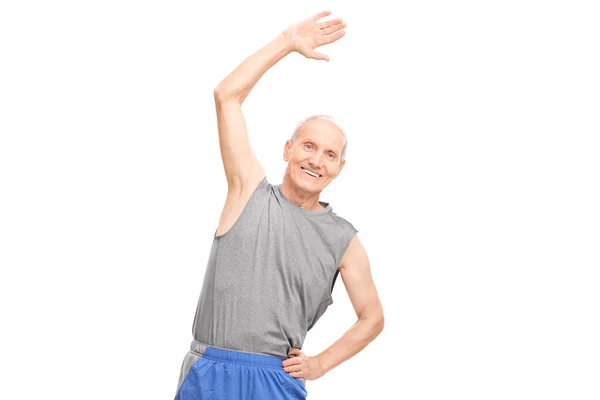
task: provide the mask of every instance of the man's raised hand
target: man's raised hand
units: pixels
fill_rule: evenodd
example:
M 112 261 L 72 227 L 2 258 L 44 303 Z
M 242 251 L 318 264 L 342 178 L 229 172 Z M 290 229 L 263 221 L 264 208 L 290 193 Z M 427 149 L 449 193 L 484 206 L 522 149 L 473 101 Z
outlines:
M 321 22 L 316 21 L 331 14 L 331 11 L 323 11 L 311 17 L 291 25 L 283 32 L 290 45 L 293 50 L 311 59 L 330 61 L 327 55 L 314 51 L 315 48 L 332 43 L 343 37 L 345 33 L 343 30 L 347 25 L 339 18 Z

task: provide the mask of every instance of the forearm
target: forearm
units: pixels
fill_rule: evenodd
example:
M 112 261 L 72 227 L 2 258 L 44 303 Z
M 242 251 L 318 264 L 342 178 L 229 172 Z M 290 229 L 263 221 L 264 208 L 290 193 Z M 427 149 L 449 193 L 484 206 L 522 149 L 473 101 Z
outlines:
M 350 329 L 346 331 L 344 335 L 329 347 L 316 356 L 320 363 L 325 373 L 331 370 L 350 358 L 362 350 L 382 332 L 384 324 L 382 319 L 359 319 Z
M 215 88 L 215 97 L 221 100 L 237 99 L 241 104 L 255 85 L 267 70 L 292 51 L 292 49 L 283 31 L 276 38 L 247 58 Z

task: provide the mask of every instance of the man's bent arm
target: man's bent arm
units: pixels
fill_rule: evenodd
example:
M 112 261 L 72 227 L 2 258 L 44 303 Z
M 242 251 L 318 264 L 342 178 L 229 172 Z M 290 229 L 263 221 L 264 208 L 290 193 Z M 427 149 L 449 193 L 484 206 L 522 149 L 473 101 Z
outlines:
M 360 319 L 339 339 L 332 345 L 316 356 L 323 369 L 324 373 L 328 372 L 361 351 L 382 332 L 384 324 L 382 319 L 380 320 Z
M 323 369 L 323 373 L 330 371 L 362 350 L 381 333 L 384 327 L 384 320 L 383 309 L 371 276 L 368 257 L 356 234 L 345 253 L 340 266 L 340 273 L 358 318 L 357 322 L 339 339 L 321 353 L 315 356 Z

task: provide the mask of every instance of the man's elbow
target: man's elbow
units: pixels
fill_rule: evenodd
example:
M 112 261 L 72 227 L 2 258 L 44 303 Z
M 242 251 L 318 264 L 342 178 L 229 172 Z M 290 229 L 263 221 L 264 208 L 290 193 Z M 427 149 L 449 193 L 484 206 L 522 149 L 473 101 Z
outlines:
M 379 335 L 383 330 L 385 324 L 385 320 L 383 314 L 381 313 L 376 315 L 368 317 L 359 318 L 359 320 L 362 319 L 369 324 L 369 328 L 371 335 L 372 339 Z
M 383 308 L 380 302 L 378 305 L 373 311 L 370 318 L 373 322 L 373 330 L 375 331 L 376 335 L 379 335 L 383 330 L 385 323 Z
M 213 95 L 216 102 L 221 102 L 219 103 L 230 101 L 230 100 L 238 98 L 238 94 L 234 91 L 231 90 L 226 87 L 219 85 L 213 91 Z
M 222 102 L 226 100 L 228 96 L 231 97 L 231 96 L 227 94 L 224 90 L 218 87 L 213 90 L 213 95 L 216 102 Z
M 374 329 L 374 330 L 377 336 L 378 335 L 383 331 L 385 323 L 385 320 L 383 314 L 376 318 Z
M 221 83 L 217 87 L 213 89 L 213 93 L 214 99 L 216 103 L 223 103 L 227 102 L 234 101 L 241 104 L 247 93 L 243 93 L 236 88 L 232 86 L 227 84 Z

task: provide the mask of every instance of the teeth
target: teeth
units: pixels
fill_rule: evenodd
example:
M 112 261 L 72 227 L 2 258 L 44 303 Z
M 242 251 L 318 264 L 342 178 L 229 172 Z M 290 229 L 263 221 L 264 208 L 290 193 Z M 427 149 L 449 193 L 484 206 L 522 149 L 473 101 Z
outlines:
M 302 168 L 304 172 L 308 173 L 308 174 L 318 178 L 320 176 L 306 169 Z

